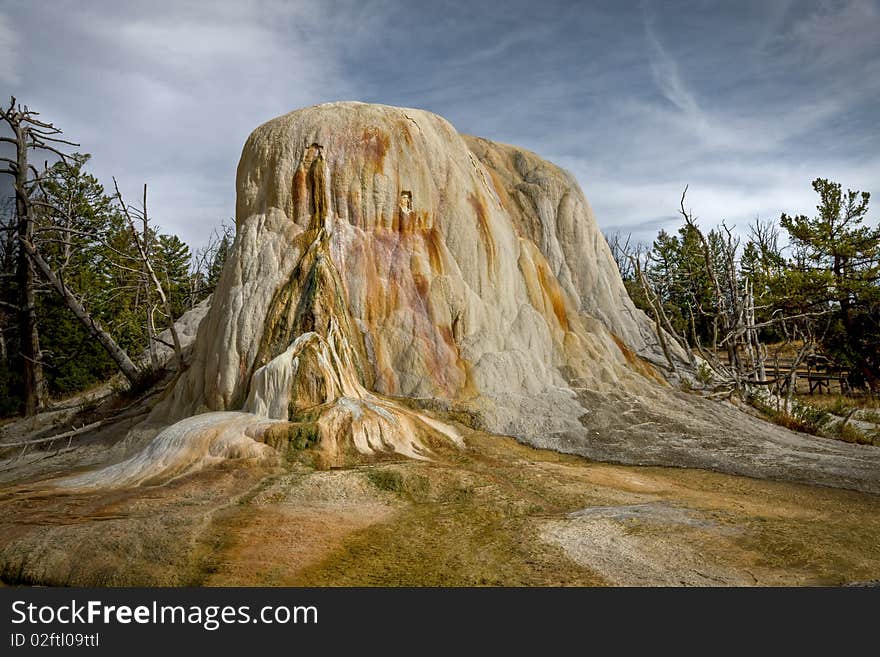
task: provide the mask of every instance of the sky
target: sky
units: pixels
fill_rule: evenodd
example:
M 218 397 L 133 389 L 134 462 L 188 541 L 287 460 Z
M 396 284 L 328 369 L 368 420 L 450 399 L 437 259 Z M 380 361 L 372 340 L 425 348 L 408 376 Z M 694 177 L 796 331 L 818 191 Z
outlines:
M 179 1 L 0 0 L 0 98 L 14 94 L 93 156 L 90 168 L 109 189 L 115 174 L 124 192 L 135 199 L 144 182 L 149 184 L 151 213 L 164 230 L 198 246 L 220 221 L 234 216 L 235 170 L 245 138 L 260 123 L 300 107 L 341 99 L 421 108 L 443 115 L 461 132 L 522 146 L 570 170 L 578 178 L 603 231 L 650 241 L 660 228 L 676 229 L 680 192 L 689 184 L 688 203 L 704 226 L 725 220 L 743 230 L 756 217 L 777 219 L 781 212 L 815 214 L 816 197 L 809 184 L 816 177 L 831 178 L 849 188 L 880 193 L 880 0 L 772 0 L 709 2 L 400 1 Z

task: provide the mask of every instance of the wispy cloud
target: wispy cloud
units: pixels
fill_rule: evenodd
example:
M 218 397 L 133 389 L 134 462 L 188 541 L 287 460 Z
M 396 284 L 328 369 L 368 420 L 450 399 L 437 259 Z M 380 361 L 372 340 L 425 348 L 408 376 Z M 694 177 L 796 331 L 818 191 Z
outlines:
M 650 65 L 655 83 L 666 99 L 679 109 L 689 120 L 698 121 L 703 120 L 703 114 L 691 90 L 689 90 L 683 80 L 677 63 L 663 46 L 655 33 L 652 15 L 646 11 L 645 22 L 645 33 L 650 52 Z

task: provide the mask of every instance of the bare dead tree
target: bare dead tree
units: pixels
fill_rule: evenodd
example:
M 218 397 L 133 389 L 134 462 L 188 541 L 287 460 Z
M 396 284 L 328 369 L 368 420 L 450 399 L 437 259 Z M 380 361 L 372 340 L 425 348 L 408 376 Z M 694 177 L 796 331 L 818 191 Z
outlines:
M 114 361 L 122 373 L 130 383 L 136 383 L 141 373 L 131 360 L 125 351 L 120 347 L 109 333 L 101 327 L 100 323 L 91 316 L 82 303 L 55 273 L 49 265 L 29 240 L 21 239 L 21 244 L 24 250 L 61 297 L 74 315 L 97 340 Z
M 729 335 L 731 331 L 731 316 L 728 310 L 728 301 L 718 277 L 718 272 L 710 244 L 704 234 L 699 228 L 691 211 L 685 208 L 685 202 L 688 186 L 686 185 L 681 196 L 679 212 L 687 225 L 697 236 L 700 242 L 703 254 L 705 269 L 711 283 L 714 300 L 716 307 L 713 314 L 713 320 L 720 320 L 721 328 L 724 335 Z M 728 342 L 727 347 L 729 361 L 732 365 L 736 363 L 737 357 L 734 343 Z
M 604 234 L 619 272 L 624 280 L 635 280 L 635 274 L 630 258 L 635 248 L 631 245 L 632 235 L 628 233 L 624 239 L 619 232 L 609 234 Z
M 73 203 L 69 199 L 60 205 L 51 200 L 44 187 L 53 171 L 46 166 L 39 179 L 30 199 L 31 203 L 37 210 L 31 220 L 35 227 L 31 231 L 35 237 L 38 232 L 43 245 L 53 244 L 61 247 L 57 266 L 53 268 L 40 252 L 39 246 L 34 239 L 25 239 L 20 236 L 18 240 L 21 249 L 65 304 L 74 316 L 105 350 L 129 382 L 133 384 L 139 383 L 142 373 L 125 351 L 112 336 L 88 310 L 84 299 L 76 294 L 64 281 L 64 271 L 70 262 L 74 238 L 78 237 L 101 243 L 104 248 L 118 257 L 132 259 L 108 243 L 100 231 L 83 229 L 74 215 Z M 124 269 L 132 269 L 117 261 L 114 266 Z M 38 216 L 42 222 L 37 226 Z
M 62 131 L 51 124 L 38 119 L 39 113 L 19 104 L 13 96 L 8 106 L 0 110 L 0 116 L 12 133 L 12 137 L 0 136 L 0 142 L 11 144 L 15 151 L 15 158 L 0 157 L 0 162 L 4 165 L 0 172 L 13 176 L 16 210 L 16 236 L 19 241 L 33 243 L 34 211 L 38 204 L 33 193 L 39 188 L 46 171 L 40 172 L 29 160 L 29 154 L 34 151 L 45 153 L 67 161 L 69 155 L 61 150 L 64 145 L 79 146 L 73 142 L 61 138 Z M 19 346 L 25 392 L 24 411 L 26 416 L 34 415 L 46 402 L 46 392 L 36 310 L 36 279 L 34 265 L 25 249 L 18 249 L 16 279 L 19 294 L 17 306 Z
M 642 247 L 637 247 L 634 252 L 624 251 L 623 254 L 628 261 L 637 282 L 640 286 L 655 322 L 655 331 L 657 335 L 659 344 L 672 372 L 678 376 L 679 369 L 669 347 L 668 340 L 670 336 L 676 341 L 693 364 L 693 358 L 692 353 L 685 337 L 674 328 L 665 310 L 662 300 L 647 278 L 643 258 L 647 261 L 647 256 L 642 254 Z
M 234 225 L 222 221 L 219 226 L 213 229 L 205 245 L 194 251 L 191 258 L 187 297 L 189 307 L 192 308 L 205 297 L 213 293 L 217 272 L 214 271 L 225 257 L 224 249 L 227 253 L 234 239 L 235 233 Z
M 179 371 L 183 369 L 183 360 L 181 343 L 174 322 L 174 317 L 168 299 L 161 282 L 155 270 L 149 251 L 150 238 L 149 217 L 147 209 L 147 185 L 144 183 L 142 206 L 139 210 L 126 204 L 114 176 L 113 181 L 117 199 L 127 223 L 133 240 L 141 260 L 141 264 L 149 282 L 148 288 L 155 292 L 169 322 L 169 328 L 172 339 L 176 366 Z M 148 304 L 148 328 L 153 320 L 153 309 Z M 150 335 L 151 345 L 157 338 L 154 325 Z M 135 220 L 137 218 L 142 226 L 143 234 L 139 233 Z
M 725 222 L 708 237 L 703 233 L 691 211 L 685 208 L 686 186 L 680 201 L 680 213 L 688 229 L 697 239 L 702 257 L 701 261 L 709 284 L 709 299 L 705 303 L 696 298 L 687 304 L 689 328 L 682 332 L 676 330 L 664 306 L 664 299 L 646 272 L 652 263 L 650 254 L 625 250 L 624 256 L 641 290 L 655 324 L 660 344 L 672 370 L 676 372 L 675 361 L 670 352 L 668 341 L 672 338 L 691 357 L 695 352 L 711 370 L 717 391 L 711 396 L 730 396 L 736 393 L 745 399 L 756 387 L 776 386 L 781 390 L 788 381 L 787 408 L 791 409 L 791 397 L 798 368 L 814 350 L 816 319 L 828 312 L 823 310 L 786 316 L 780 309 L 764 321 L 758 321 L 758 310 L 754 282 L 740 267 L 740 240 Z M 789 370 L 774 379 L 768 379 L 766 364 L 769 352 L 760 337 L 760 330 L 773 325 L 788 337 L 788 344 L 796 340 L 802 345 Z M 774 232 L 761 225 L 760 242 L 756 248 L 777 249 Z M 697 327 L 697 317 L 708 320 L 711 330 L 711 345 L 704 345 Z M 614 247 L 621 249 L 620 242 L 616 240 Z M 720 358 L 719 353 L 726 353 L 727 359 Z
M 648 279 L 646 270 L 649 264 L 650 252 L 640 244 L 633 247 L 630 234 L 622 241 L 620 235 L 616 233 L 610 236 L 605 236 L 622 277 L 626 280 L 634 281 L 642 292 L 642 296 L 650 311 L 649 316 L 654 320 L 658 343 L 671 371 L 675 374 L 679 375 L 679 365 L 670 348 L 669 342 L 671 338 L 680 347 L 686 358 L 682 364 L 694 365 L 694 357 L 686 336 L 677 331 L 665 310 L 661 296 Z
M 159 361 L 157 343 L 157 332 L 155 322 L 155 305 L 152 298 L 153 297 L 148 265 L 151 255 L 153 239 L 151 239 L 147 209 L 147 187 L 145 183 L 143 197 L 143 206 L 144 210 L 141 216 L 142 226 L 143 245 L 141 266 L 143 271 L 147 334 L 148 340 L 148 349 L 151 367 L 154 371 L 159 369 Z M 136 242 L 137 240 L 136 231 L 132 231 Z M 133 230 L 133 225 L 129 219 L 129 227 Z M 116 186 L 117 196 L 120 196 L 118 186 Z M 173 331 L 173 316 L 171 322 Z M 114 178 L 114 185 L 117 183 Z M 131 218 L 127 215 L 127 219 Z

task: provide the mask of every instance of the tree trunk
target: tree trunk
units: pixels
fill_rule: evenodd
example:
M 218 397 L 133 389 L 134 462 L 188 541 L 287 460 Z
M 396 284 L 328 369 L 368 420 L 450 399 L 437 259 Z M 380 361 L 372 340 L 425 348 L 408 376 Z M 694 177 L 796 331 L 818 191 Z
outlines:
M 745 286 L 744 309 L 746 329 L 746 341 L 751 361 L 750 366 L 752 374 L 758 380 L 762 382 L 766 380 L 765 355 L 765 351 L 761 344 L 757 329 L 754 328 L 756 323 L 754 287 L 750 280 L 746 280 Z
M 785 402 L 785 412 L 790 415 L 793 410 L 793 398 L 796 391 L 797 383 L 797 369 L 806 357 L 812 355 L 814 349 L 813 347 L 812 340 L 808 340 L 805 335 L 804 343 L 797 353 L 788 375 L 789 382 Z
M 18 324 L 24 389 L 25 393 L 24 412 L 25 416 L 33 416 L 45 403 L 46 394 L 43 373 L 36 312 L 35 289 L 35 276 L 32 262 L 23 249 L 19 249 L 16 275 L 19 299 Z M 30 242 L 33 238 L 33 224 L 27 190 L 28 161 L 27 154 L 27 138 L 19 122 L 14 127 L 16 141 L 17 157 L 15 184 L 17 227 L 19 238 Z
M 154 320 L 154 313 L 155 309 L 151 298 L 150 287 L 150 283 L 146 265 L 144 264 L 143 269 L 143 273 L 145 285 L 145 302 L 148 342 L 148 346 L 150 357 L 151 368 L 155 371 L 159 369 L 159 365 L 158 352 L 156 344 L 156 337 L 157 333 Z M 148 219 L 145 208 L 143 219 L 143 232 L 145 243 L 145 253 L 149 259 L 149 234 Z M 144 200 L 146 203 L 146 189 Z
M 175 319 L 171 311 L 169 302 L 159 279 L 153 267 L 145 245 L 149 238 L 148 229 L 147 196 L 147 184 L 144 185 L 143 196 L 143 223 L 145 232 L 142 241 L 131 215 L 114 178 L 115 191 L 128 224 L 143 265 L 152 282 L 169 322 L 169 329 L 171 334 L 177 371 L 182 371 L 183 365 L 182 347 L 174 323 Z
M 136 367 L 127 354 L 87 311 L 81 303 L 55 274 L 48 264 L 36 250 L 31 242 L 25 239 L 20 239 L 22 250 L 39 268 L 76 317 L 98 341 L 107 352 L 130 383 L 137 382 L 141 371 Z
M 150 361 L 151 367 L 154 371 L 159 369 L 159 365 L 158 350 L 156 344 L 156 338 L 157 334 L 155 326 L 154 316 L 155 308 L 148 295 L 147 299 L 146 310 L 147 329 L 149 349 Z

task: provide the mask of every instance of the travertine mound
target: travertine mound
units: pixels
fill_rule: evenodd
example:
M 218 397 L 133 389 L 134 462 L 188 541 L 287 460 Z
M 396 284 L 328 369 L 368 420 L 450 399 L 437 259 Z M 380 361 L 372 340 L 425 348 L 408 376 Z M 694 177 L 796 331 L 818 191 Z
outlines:
M 389 452 L 427 459 L 438 441 L 461 446 L 460 434 L 432 413 L 440 409 L 476 428 L 512 436 L 536 446 L 628 463 L 682 465 L 871 490 L 880 490 L 879 457 L 853 446 L 799 435 L 752 418 L 731 407 L 672 390 L 657 369 L 663 362 L 652 325 L 628 298 L 611 255 L 584 196 L 570 174 L 524 150 L 458 134 L 446 120 L 424 111 L 358 103 L 331 103 L 293 112 L 258 127 L 244 145 L 237 178 L 236 240 L 195 343 L 190 365 L 134 436 L 134 444 L 156 436 L 143 455 L 71 484 L 82 485 L 143 483 L 191 471 L 220 458 L 270 458 L 287 447 L 317 446 L 325 463 L 342 465 L 350 454 L 370 456 Z
M 240 409 L 252 392 L 258 373 L 312 327 L 305 305 L 342 318 L 332 329 L 357 384 L 380 395 L 432 398 L 475 414 L 486 429 L 523 437 L 581 428 L 577 420 L 585 412 L 568 387 L 574 377 L 600 387 L 642 387 L 646 380 L 631 367 L 656 378 L 656 373 L 631 352 L 657 359 L 651 327 L 626 294 L 609 251 L 583 195 L 570 174 L 521 149 L 459 135 L 446 120 L 424 111 L 354 103 L 335 103 L 300 110 L 268 122 L 254 131 L 245 145 L 238 171 L 237 240 L 210 312 L 200 329 L 194 363 L 161 412 L 165 422 L 208 410 Z M 318 400 L 310 393 L 294 404 L 303 409 Z M 317 356 L 307 372 L 320 370 Z M 317 254 L 315 240 L 325 242 Z

